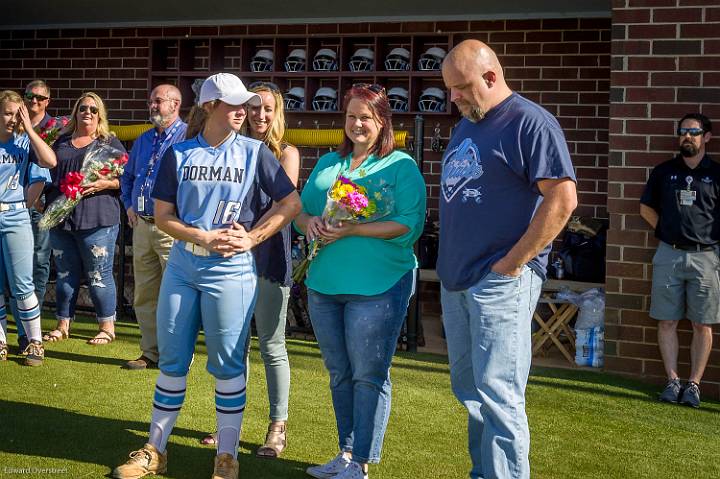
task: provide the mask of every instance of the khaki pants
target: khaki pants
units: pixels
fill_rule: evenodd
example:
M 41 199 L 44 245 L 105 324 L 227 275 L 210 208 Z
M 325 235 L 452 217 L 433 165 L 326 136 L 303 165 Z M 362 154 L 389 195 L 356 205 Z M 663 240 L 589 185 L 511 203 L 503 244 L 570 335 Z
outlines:
M 134 308 L 141 335 L 140 347 L 143 355 L 153 361 L 157 362 L 159 357 L 157 338 L 156 315 L 158 298 L 162 277 L 173 241 L 172 237 L 158 229 L 155 224 L 151 224 L 139 219 L 133 231 L 134 302 Z

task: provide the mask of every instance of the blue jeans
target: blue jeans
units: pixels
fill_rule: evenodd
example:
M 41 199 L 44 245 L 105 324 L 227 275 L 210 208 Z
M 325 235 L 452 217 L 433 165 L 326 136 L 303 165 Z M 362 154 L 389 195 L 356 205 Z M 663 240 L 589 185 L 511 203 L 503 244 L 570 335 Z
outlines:
M 73 320 L 75 313 L 75 308 L 82 276 L 84 272 L 89 292 L 94 306 L 98 322 L 115 321 L 117 296 L 113 272 L 113 264 L 116 240 L 119 226 L 114 225 L 86 230 L 68 231 L 57 229 L 51 230 L 50 238 L 57 271 L 56 294 L 56 316 L 58 320 Z
M 506 478 L 525 479 L 530 477 L 529 456 L 530 437 L 525 407 L 525 391 L 531 363 L 531 319 L 539 297 L 542 281 L 534 271 L 526 266 L 518 277 L 511 277 L 491 272 L 467 290 L 451 291 L 441 288 L 442 311 L 448 349 L 452 389 L 458 400 L 467 408 L 469 415 L 468 426 L 469 450 L 473 466 L 470 477 L 474 479 Z
M 383 440 L 390 412 L 391 398 L 390 366 L 400 332 L 407 310 L 409 299 L 414 290 L 415 271 L 410 271 L 386 292 L 373 296 L 351 295 L 326 295 L 308 289 L 308 302 L 311 321 L 325 364 L 330 376 L 330 386 L 338 431 L 340 451 L 352 451 L 354 460 L 361 463 L 379 463 Z
M 43 215 L 31 207 L 29 210 L 32 227 L 32 231 L 34 242 L 33 267 L 32 274 L 35 292 L 41 308 L 44 301 L 50 269 L 50 258 L 51 252 L 49 234 L 48 230 L 39 230 L 38 223 Z M 11 292 L 10 306 L 12 311 L 13 317 L 17 318 L 17 306 L 14 297 Z M 17 322 L 18 336 L 24 336 L 25 332 L 22 326 L 22 322 Z

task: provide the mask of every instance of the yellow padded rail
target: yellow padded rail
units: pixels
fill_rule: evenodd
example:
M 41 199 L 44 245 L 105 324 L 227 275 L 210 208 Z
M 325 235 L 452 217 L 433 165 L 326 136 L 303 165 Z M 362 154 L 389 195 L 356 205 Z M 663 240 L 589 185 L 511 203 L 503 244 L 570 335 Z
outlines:
M 284 140 L 292 145 L 304 147 L 336 147 L 343 141 L 343 129 L 286 129 Z M 118 139 L 122 141 L 130 141 L 134 140 L 153 126 L 149 123 L 144 124 L 122 125 L 110 125 L 110 130 L 115 133 Z M 394 131 L 396 145 L 400 148 L 407 148 L 408 131 Z

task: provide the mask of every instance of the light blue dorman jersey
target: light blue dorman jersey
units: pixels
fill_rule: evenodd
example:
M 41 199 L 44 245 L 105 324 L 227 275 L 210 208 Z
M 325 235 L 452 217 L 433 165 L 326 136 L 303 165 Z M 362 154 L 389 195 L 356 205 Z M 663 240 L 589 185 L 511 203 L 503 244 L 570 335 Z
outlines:
M 30 161 L 30 149 L 29 138 L 25 135 L 15 135 L 6 143 L 0 143 L 0 203 L 12 203 L 24 201 L 24 187 L 39 181 L 46 182 L 50 181 L 49 171 Z
M 175 145 L 166 152 L 162 161 L 152 196 L 157 199 L 176 204 L 178 219 L 189 225 L 207 231 L 219 228 L 226 228 L 237 220 L 244 199 L 253 184 L 259 154 L 264 146 L 262 142 L 239 135 L 230 138 L 216 148 L 208 145 L 199 134 L 194 138 Z

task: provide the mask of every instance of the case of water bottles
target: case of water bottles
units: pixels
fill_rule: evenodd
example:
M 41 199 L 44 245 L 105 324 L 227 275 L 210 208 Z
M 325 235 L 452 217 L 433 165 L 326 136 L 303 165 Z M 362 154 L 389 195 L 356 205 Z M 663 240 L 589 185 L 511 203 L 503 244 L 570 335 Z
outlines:
M 575 325 L 575 333 L 576 337 L 575 344 L 576 352 L 575 363 L 580 366 L 602 367 L 604 363 L 604 322 L 605 294 L 601 288 L 594 288 L 582 293 L 576 293 L 566 288 L 557 293 L 557 297 L 576 305 L 579 309 L 578 315 Z

